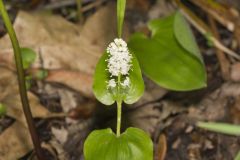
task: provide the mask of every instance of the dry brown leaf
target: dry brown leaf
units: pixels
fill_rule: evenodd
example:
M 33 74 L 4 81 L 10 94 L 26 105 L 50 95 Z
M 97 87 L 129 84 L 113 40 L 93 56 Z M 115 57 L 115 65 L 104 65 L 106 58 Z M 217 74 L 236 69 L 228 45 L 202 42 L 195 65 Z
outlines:
M 57 154 L 59 160 L 68 160 L 71 158 L 69 158 L 67 153 L 66 152 L 63 148 L 63 147 L 56 139 L 52 139 L 49 143 L 52 147 L 53 148 L 56 150 Z
M 54 127 L 51 127 L 51 131 L 54 136 L 59 143 L 63 145 L 67 140 L 68 136 L 68 131 L 63 127 L 59 129 Z
M 7 129 L 0 135 L 0 160 L 15 160 L 23 156 L 27 153 L 32 149 L 32 144 L 31 139 L 29 133 L 27 129 L 23 124 L 19 122 L 16 122 Z
M 167 150 L 167 140 L 165 135 L 163 134 L 162 133 L 159 137 L 157 148 L 156 153 L 156 160 L 164 160 L 166 156 Z
M 127 3 L 128 10 L 129 9 L 135 9 L 135 10 L 137 9 L 141 11 L 145 11 L 145 12 L 149 9 L 150 5 L 150 1 L 148 0 L 128 0 Z
M 229 82 L 225 83 L 219 88 L 210 94 L 205 97 L 200 103 L 192 105 L 188 110 L 188 114 L 190 118 L 198 120 L 202 120 L 215 121 L 224 119 L 229 112 L 228 112 L 231 106 L 232 108 L 233 102 L 233 97 L 239 97 L 240 95 L 240 83 L 232 83 Z
M 240 63 L 236 63 L 232 65 L 231 68 L 231 75 L 230 73 L 231 80 L 236 81 L 234 82 L 239 82 L 240 80 Z
M 6 105 L 7 107 L 7 115 L 21 122 L 27 127 L 26 122 L 22 108 L 18 87 L 17 78 L 14 72 L 4 68 L 0 68 L 0 74 L 1 72 L 0 81 L 0 102 Z M 28 92 L 28 96 L 30 104 L 33 117 L 44 117 L 50 114 L 48 110 L 40 104 L 38 98 L 32 94 L 33 93 Z
M 91 89 L 90 88 L 92 85 L 93 81 L 92 76 L 84 72 L 80 71 L 62 70 L 51 70 L 53 71 L 49 71 L 48 76 L 46 79 L 46 81 L 51 82 L 63 83 L 68 86 L 72 88 L 73 88 L 78 91 L 82 91 L 86 95 L 89 97 L 93 97 L 93 94 Z
M 14 25 L 21 46 L 32 48 L 39 53 L 37 60 L 32 67 L 37 68 L 42 67 L 46 69 L 63 69 L 66 71 L 51 74 L 47 81 L 54 81 L 68 85 L 86 95 L 92 97 L 92 76 L 94 72 L 96 63 L 110 41 L 116 37 L 116 16 L 114 4 L 110 4 L 100 9 L 88 19 L 82 28 L 73 24 L 58 16 L 53 15 L 33 14 L 29 14 L 25 12 L 19 12 Z M 0 57 L 4 57 L 2 61 L 0 58 L 0 63 L 3 63 L 7 61 L 12 62 L 10 54 L 13 55 L 12 53 L 11 44 L 8 36 L 6 36 L 0 40 Z
M 139 101 L 135 104 L 134 104 L 135 106 L 142 105 L 142 104 L 151 102 L 159 100 L 161 98 L 168 93 L 168 90 L 161 87 L 155 83 L 151 80 L 147 78 L 144 79 L 145 83 L 145 90 L 144 94 Z
M 164 100 L 160 102 L 151 103 L 140 106 L 134 108 L 130 108 L 128 112 L 123 116 L 129 119 L 127 119 L 130 124 L 130 126 L 134 126 L 142 129 L 151 135 L 152 135 L 159 136 L 155 134 L 159 133 L 163 128 L 164 128 L 170 125 L 171 125 L 172 120 L 171 115 L 179 114 L 187 110 L 180 104 L 169 101 Z
M 134 126 L 143 129 L 143 130 L 151 135 L 153 134 L 158 123 L 160 118 L 161 113 L 159 109 L 158 110 L 159 104 L 160 103 L 153 103 L 155 104 L 150 104 L 146 105 L 143 107 L 139 107 L 127 113 L 124 117 L 128 118 L 128 122 L 130 123 L 130 126 Z

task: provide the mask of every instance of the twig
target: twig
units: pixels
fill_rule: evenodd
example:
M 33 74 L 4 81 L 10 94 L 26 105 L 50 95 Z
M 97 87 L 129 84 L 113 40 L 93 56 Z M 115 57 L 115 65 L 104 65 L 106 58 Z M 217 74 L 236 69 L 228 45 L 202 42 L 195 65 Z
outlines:
M 237 38 L 238 44 L 240 47 L 240 16 L 239 12 L 235 9 L 231 7 L 232 8 L 228 8 L 218 3 L 213 1 L 199 0 L 191 0 L 192 3 L 199 7 L 214 18 L 217 21 L 224 26 L 230 31 L 234 33 L 236 40 Z
M 62 7 L 71 6 L 76 4 L 76 0 L 64 0 L 66 1 L 62 1 L 51 4 L 43 7 L 44 8 L 39 8 L 40 10 L 42 9 L 46 10 L 50 10 L 57 9 Z M 88 10 L 93 8 L 101 4 L 106 1 L 108 0 L 97 0 L 94 2 L 90 3 L 90 4 L 83 7 L 82 6 L 82 10 L 81 8 L 82 13 L 88 11 Z
M 41 118 L 45 119 L 58 118 L 63 118 L 68 116 L 68 114 L 66 113 L 52 113 L 48 115 L 47 115 Z
M 63 0 L 61 1 L 57 1 L 48 5 L 47 5 L 42 8 L 39 9 L 42 9 L 50 10 L 57 9 L 63 7 L 70 6 L 76 4 L 76 0 Z
M 207 26 L 204 22 L 200 19 L 191 11 L 186 7 L 182 5 L 180 1 L 179 0 L 175 0 L 175 1 L 178 5 L 180 8 L 181 13 L 185 16 L 190 23 L 203 35 L 206 35 L 208 33 L 212 33 L 210 29 Z M 215 47 L 221 50 L 227 54 L 239 60 L 240 60 L 240 55 L 237 54 L 237 53 L 230 49 L 224 46 L 216 37 L 212 36 L 210 38 L 210 39 L 213 43 Z M 212 35 L 214 34 L 210 34 Z
M 82 0 L 76 0 L 77 8 L 77 17 L 76 17 L 78 22 L 81 22 L 79 23 L 83 22 L 82 17 L 83 19 L 82 12 Z
M 237 17 L 233 14 L 229 13 L 231 12 L 225 8 L 221 5 L 216 2 L 211 2 L 204 0 L 191 0 L 191 2 L 199 7 L 203 10 L 210 15 L 220 23 L 225 26 L 228 30 L 233 32 L 235 28 L 235 22 L 234 22 L 238 17 Z
M 216 54 L 219 62 L 222 75 L 223 79 L 228 80 L 230 78 L 230 74 L 229 72 L 230 66 L 229 62 L 226 57 L 222 50 L 221 50 L 217 48 L 216 49 Z M 216 23 L 210 14 L 208 17 L 208 18 L 210 25 L 211 28 L 214 36 L 219 40 L 220 40 L 220 36 L 218 32 L 218 30 L 216 26 Z

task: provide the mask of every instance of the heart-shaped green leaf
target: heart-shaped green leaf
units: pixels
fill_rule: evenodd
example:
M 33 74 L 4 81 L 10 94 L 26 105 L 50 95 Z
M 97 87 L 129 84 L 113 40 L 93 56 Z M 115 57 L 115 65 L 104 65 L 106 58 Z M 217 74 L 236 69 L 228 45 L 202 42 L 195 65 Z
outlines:
M 33 49 L 27 48 L 21 48 L 21 54 L 22 58 L 23 66 L 24 69 L 28 69 L 30 66 L 35 60 L 36 59 L 36 55 L 35 51 L 31 50 Z
M 147 134 L 141 130 L 136 128 L 128 128 L 125 132 L 118 137 L 113 133 L 111 129 L 108 129 L 93 131 L 89 136 L 85 142 L 84 147 L 84 152 L 85 160 L 153 160 L 153 145 L 151 140 Z
M 116 97 L 112 94 L 111 90 L 108 89 L 107 84 L 110 78 L 110 74 L 107 70 L 107 63 L 108 53 L 104 53 L 102 57 L 100 59 L 96 67 L 95 73 L 94 75 L 93 90 L 96 97 L 100 102 L 106 105 L 111 105 L 116 101 Z M 134 54 L 132 54 L 133 58 L 132 59 L 132 68 L 129 72 L 130 85 L 129 88 L 126 93 L 124 93 L 123 97 L 123 101 L 128 104 L 131 104 L 137 101 L 142 95 L 144 91 L 144 83 L 142 77 L 141 71 L 137 60 Z
M 196 40 L 193 34 L 192 34 L 190 26 L 188 24 L 185 19 L 180 13 L 181 12 L 177 12 L 175 15 L 174 24 L 174 32 L 177 40 L 182 46 L 185 49 L 190 53 L 197 57 L 202 63 L 202 57 L 199 49 L 197 45 Z
M 149 27 L 152 32 L 152 38 L 148 38 L 142 34 L 136 34 L 131 37 L 128 44 L 130 49 L 135 53 L 139 61 L 141 67 L 146 75 L 155 82 L 161 86 L 170 89 L 174 90 L 183 91 L 197 89 L 201 88 L 206 86 L 206 77 L 205 68 L 198 48 L 193 35 L 191 32 L 190 28 L 181 14 L 177 12 L 177 13 L 163 19 L 154 20 L 149 23 Z

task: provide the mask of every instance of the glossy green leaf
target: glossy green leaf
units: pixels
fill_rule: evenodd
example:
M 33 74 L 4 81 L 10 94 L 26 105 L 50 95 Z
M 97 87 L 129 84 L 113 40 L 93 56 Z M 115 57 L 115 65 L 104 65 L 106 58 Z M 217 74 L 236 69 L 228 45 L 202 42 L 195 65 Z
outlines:
M 113 133 L 111 129 L 108 129 L 93 131 L 89 136 L 85 142 L 84 147 L 84 152 L 85 160 L 153 160 L 153 145 L 151 140 L 147 134 L 143 131 L 139 129 L 135 128 L 128 128 L 125 132 L 118 137 Z
M 23 66 L 24 69 L 28 69 L 35 60 L 36 59 L 36 55 L 35 51 L 31 50 L 33 49 L 27 48 L 21 48 L 21 54 L 22 58 Z
M 107 82 L 108 82 L 110 78 L 110 74 L 109 73 L 106 69 L 107 69 L 107 64 L 106 59 L 108 58 L 108 54 L 104 52 L 104 54 L 100 59 L 96 67 L 95 73 L 94 75 L 93 90 L 96 98 L 102 103 L 106 105 L 110 105 L 114 103 L 115 102 L 117 98 L 112 92 L 112 91 L 107 88 Z M 132 70 L 129 71 L 130 85 L 130 86 L 126 93 L 123 93 L 123 101 L 128 104 L 131 104 L 137 101 L 142 95 L 144 91 L 144 83 L 142 77 L 141 71 L 137 60 L 134 54 L 131 55 L 133 55 L 132 64 Z
M 202 60 L 201 54 L 196 42 L 194 35 L 192 34 L 190 26 L 188 24 L 185 19 L 180 13 L 181 12 L 177 12 L 175 16 L 174 23 L 174 32 L 177 40 L 182 46 L 185 49 L 190 53 L 197 57 L 200 60 Z
M 93 91 L 96 98 L 102 103 L 106 105 L 110 105 L 114 103 L 115 102 L 115 98 L 114 97 L 111 93 L 107 88 L 107 83 L 109 79 L 110 75 L 108 71 L 106 70 L 107 68 L 107 64 L 106 60 L 108 56 L 107 53 L 104 53 L 102 57 L 100 59 L 97 65 L 96 66 L 94 77 L 93 87 Z
M 206 122 L 205 122 L 198 122 L 197 125 L 198 127 L 206 129 L 212 131 L 220 133 L 227 134 L 231 135 L 240 136 L 240 125 L 235 125 L 223 123 Z
M 136 34 L 131 37 L 128 44 L 131 51 L 135 53 L 139 61 L 139 63 L 144 73 L 151 79 L 159 85 L 168 89 L 183 91 L 198 89 L 206 86 L 206 77 L 205 68 L 198 48 L 190 28 L 180 13 L 176 13 L 168 17 L 161 19 L 154 20 L 149 23 L 149 27 L 152 32 L 152 37 L 148 38 L 142 34 Z
M 7 111 L 6 106 L 0 103 L 0 117 L 6 114 Z
M 118 29 L 118 36 L 121 37 L 122 35 L 122 28 L 124 20 L 125 13 L 126 1 L 127 0 L 117 0 L 117 15 Z

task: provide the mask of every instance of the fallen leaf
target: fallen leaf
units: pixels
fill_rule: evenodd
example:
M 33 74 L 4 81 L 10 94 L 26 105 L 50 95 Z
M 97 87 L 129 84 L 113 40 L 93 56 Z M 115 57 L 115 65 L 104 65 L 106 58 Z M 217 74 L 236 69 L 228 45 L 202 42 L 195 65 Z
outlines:
M 51 131 L 54 136 L 59 143 L 63 145 L 67 140 L 68 136 L 68 131 L 64 128 L 63 127 L 59 129 L 54 127 L 51 127 Z
M 66 152 L 63 148 L 61 144 L 55 139 L 53 139 L 48 143 L 51 144 L 52 147 L 56 150 L 57 154 L 59 160 L 68 160 L 71 158 L 69 158 L 67 153 Z
M 81 71 L 62 70 L 53 70 L 48 72 L 48 76 L 45 81 L 52 82 L 62 83 L 78 91 L 80 91 L 86 95 L 88 97 L 93 97 L 93 93 L 91 89 L 91 88 L 93 81 L 92 77 L 91 75 Z
M 3 160 L 14 160 L 18 159 L 23 156 L 27 153 L 32 150 L 32 144 L 31 139 L 29 133 L 27 129 L 23 124 L 19 122 L 15 122 L 15 123 L 5 130 L 0 136 L 0 159 Z
M 240 80 L 240 63 L 236 63 L 232 65 L 231 68 L 230 76 L 232 81 L 239 82 Z
M 240 83 L 237 83 L 227 82 L 210 94 L 206 96 L 197 104 L 191 105 L 188 109 L 188 116 L 193 119 L 198 120 L 202 120 L 215 121 L 224 119 L 227 115 L 229 113 L 227 109 L 228 109 L 233 106 L 233 97 L 237 97 L 236 98 L 240 96 Z
M 150 7 L 150 1 L 148 0 L 128 0 L 127 3 L 127 8 L 129 9 L 133 9 L 137 10 L 136 9 L 143 12 L 149 11 L 148 10 Z
M 139 99 L 140 100 L 133 105 L 137 106 L 147 103 L 159 100 L 161 98 L 168 93 L 168 90 L 161 87 L 149 79 L 145 77 L 144 76 L 145 86 L 145 90 L 143 96 Z
M 50 70 L 63 70 L 60 72 L 49 72 L 51 73 L 47 79 L 48 81 L 61 83 L 70 86 L 70 87 L 79 91 L 89 97 L 93 97 L 92 90 L 92 76 L 94 72 L 96 63 L 104 51 L 108 43 L 112 41 L 116 36 L 116 16 L 114 4 L 112 2 L 106 6 L 101 8 L 87 20 L 83 27 L 80 27 L 67 21 L 63 18 L 59 16 L 39 14 L 40 13 L 32 14 L 24 12 L 19 12 L 14 24 L 14 27 L 21 46 L 26 47 L 33 48 L 38 54 L 37 60 L 33 65 L 34 68 L 42 68 Z M 5 58 L 0 59 L 0 63 L 4 63 L 7 61 L 12 64 L 13 51 L 12 53 L 11 44 L 8 36 L 4 36 L 0 41 L 0 56 Z M 9 56 L 10 53 L 12 56 Z
M 143 129 L 143 130 L 151 135 L 154 133 L 157 124 L 158 124 L 160 117 L 161 113 L 159 109 L 157 108 L 161 106 L 159 106 L 159 103 L 151 103 L 153 104 L 149 104 L 133 109 L 129 108 L 130 111 L 126 113 L 127 114 L 123 116 L 127 118 L 127 121 L 131 124 L 128 126 L 132 126 Z
M 167 150 L 167 143 L 166 136 L 163 134 L 162 133 L 159 137 L 157 148 L 156 153 L 156 160 L 164 160 L 166 156 Z
M 25 126 L 26 127 L 27 126 L 24 114 L 22 108 L 18 87 L 17 77 L 15 73 L 12 71 L 5 68 L 0 68 L 0 74 L 1 72 L 0 81 L 0 102 L 6 105 L 7 109 L 7 115 L 17 120 L 17 121 L 22 122 Z M 36 96 L 29 92 L 28 91 L 28 96 L 31 109 L 34 118 L 35 117 L 44 117 L 50 114 L 50 112 L 44 107 L 40 104 L 39 100 Z

